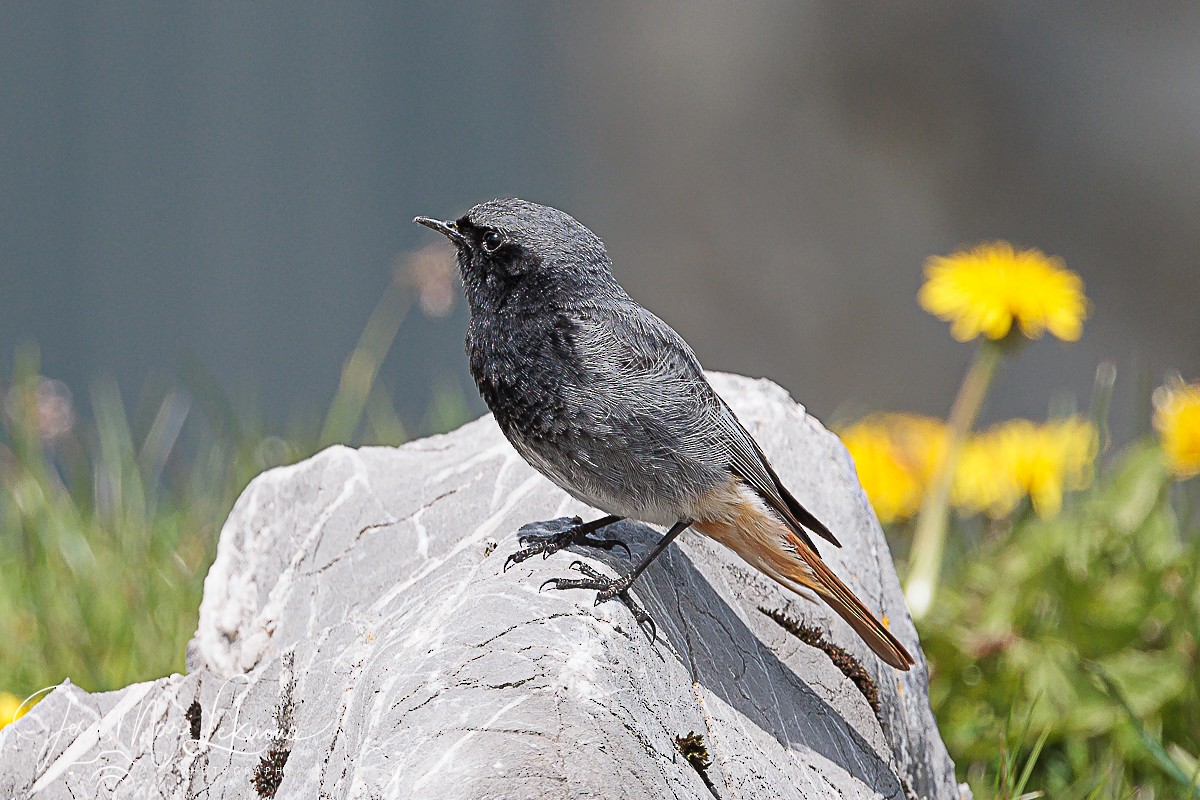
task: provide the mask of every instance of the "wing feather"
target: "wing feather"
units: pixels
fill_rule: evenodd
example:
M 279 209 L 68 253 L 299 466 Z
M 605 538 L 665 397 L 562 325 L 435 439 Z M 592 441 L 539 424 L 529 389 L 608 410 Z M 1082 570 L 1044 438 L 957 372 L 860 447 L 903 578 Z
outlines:
M 805 529 L 810 530 L 840 548 L 841 544 L 830 530 L 798 501 L 782 483 L 760 447 L 725 403 L 721 400 L 727 421 L 725 425 L 732 445 L 731 469 L 740 477 L 776 511 L 794 532 L 815 552 L 816 548 Z
M 795 498 L 782 483 L 759 446 L 726 403 L 709 384 L 692 349 L 667 323 L 626 297 L 599 310 L 594 319 L 587 313 L 581 320 L 609 356 L 605 384 L 594 399 L 624 406 L 644 404 L 646 397 L 631 397 L 631 392 L 643 392 L 649 377 L 670 399 L 672 409 L 682 409 L 688 418 L 665 419 L 683 452 L 708 464 L 721 463 L 747 483 L 810 548 L 816 549 L 807 531 L 811 531 L 838 547 L 842 546 L 830 530 Z M 610 315 L 616 313 L 619 323 L 614 325 Z

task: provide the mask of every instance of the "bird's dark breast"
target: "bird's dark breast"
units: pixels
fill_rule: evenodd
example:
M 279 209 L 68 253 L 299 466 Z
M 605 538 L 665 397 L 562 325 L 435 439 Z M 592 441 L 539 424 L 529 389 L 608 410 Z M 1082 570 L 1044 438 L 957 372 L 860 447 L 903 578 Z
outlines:
M 567 315 L 543 313 L 526 315 L 473 315 L 468 331 L 467 346 L 471 371 L 480 391 L 502 431 L 523 458 L 575 498 L 609 513 L 659 524 L 673 524 L 696 493 L 728 478 L 728 473 L 691 455 L 671 427 L 670 409 L 665 415 L 652 396 L 632 395 L 600 379 L 612 354 L 583 348 L 586 336 Z M 605 392 L 620 391 L 622 399 L 600 396 Z
M 570 325 L 563 319 L 556 319 L 544 314 L 536 315 L 536 322 L 515 313 L 474 317 L 468 330 L 467 345 L 471 373 L 483 398 L 501 428 L 510 439 L 517 436 L 533 443 L 553 442 L 569 436 L 577 409 L 572 409 L 565 400 L 567 384 L 573 377 L 569 373 Z

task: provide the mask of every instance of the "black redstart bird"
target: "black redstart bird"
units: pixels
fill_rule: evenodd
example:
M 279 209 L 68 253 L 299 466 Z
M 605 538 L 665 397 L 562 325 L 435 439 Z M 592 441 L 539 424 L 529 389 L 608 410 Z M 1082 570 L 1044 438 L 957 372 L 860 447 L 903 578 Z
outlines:
M 532 544 L 509 558 L 518 562 L 538 552 L 547 555 L 571 543 L 614 545 L 588 536 L 623 517 L 669 527 L 668 531 L 627 576 L 612 580 L 577 562 L 583 579 L 552 579 L 555 588 L 597 588 L 597 602 L 619 596 L 643 623 L 649 618 L 627 595 L 631 584 L 677 535 L 690 526 L 730 548 L 750 564 L 792 591 L 812 590 L 843 618 L 884 662 L 905 671 L 915 662 L 902 644 L 822 561 L 808 530 L 839 546 L 833 534 L 786 490 L 758 445 L 708 382 L 692 349 L 670 326 L 632 300 L 613 278 L 611 262 L 599 237 L 564 212 L 518 199 L 497 199 L 477 205 L 455 222 L 418 217 L 414 221 L 446 236 L 454 244 L 471 316 L 465 341 L 471 372 L 486 403 L 512 446 L 535 468 L 575 498 L 610 515 L 586 524 L 574 519 L 548 535 L 523 537 Z

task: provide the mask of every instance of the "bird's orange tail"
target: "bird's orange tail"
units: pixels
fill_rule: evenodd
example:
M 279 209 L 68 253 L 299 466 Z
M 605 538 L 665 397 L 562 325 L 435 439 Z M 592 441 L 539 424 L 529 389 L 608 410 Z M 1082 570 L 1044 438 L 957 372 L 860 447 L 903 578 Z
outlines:
M 801 542 L 797 542 L 797 554 L 812 571 L 813 575 L 806 583 L 836 612 L 849 624 L 870 648 L 885 662 L 897 669 L 907 671 L 914 663 L 914 659 L 902 644 L 847 586 L 825 565 L 818 555 Z
M 782 584 L 794 590 L 806 588 L 816 593 L 851 626 L 869 647 L 885 662 L 899 670 L 908 670 L 915 662 L 904 646 L 829 568 L 817 553 L 802 540 L 745 485 L 734 479 L 730 483 L 703 496 L 696 509 L 694 527 L 702 533 L 731 548 L 749 563 Z

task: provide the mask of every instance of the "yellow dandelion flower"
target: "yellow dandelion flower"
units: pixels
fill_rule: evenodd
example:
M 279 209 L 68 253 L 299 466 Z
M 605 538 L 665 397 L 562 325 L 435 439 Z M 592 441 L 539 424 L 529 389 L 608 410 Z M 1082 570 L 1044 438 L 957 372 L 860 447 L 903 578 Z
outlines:
M 1003 467 L 1004 459 L 994 435 L 981 434 L 968 439 L 962 446 L 956 466 L 951 491 L 951 502 L 957 508 L 968 513 L 985 513 L 990 517 L 998 519 L 1013 513 L 1024 494 L 1009 470 Z
M 24 704 L 22 699 L 12 693 L 0 691 L 0 728 L 14 722 L 27 712 L 31 704 Z
M 1077 341 L 1081 335 L 1083 322 L 1087 315 L 1087 302 L 1081 277 L 1065 268 L 1061 259 L 1049 256 L 1035 249 L 1017 251 L 1005 241 L 978 245 L 973 250 L 929 258 L 926 267 L 926 280 L 917 297 L 925 310 L 951 324 L 951 333 L 958 341 L 968 341 L 982 334 L 996 341 L 1008 335 L 1015 321 L 1025 336 L 1036 340 L 1047 330 L 1064 341 Z
M 1045 519 L 1060 513 L 1064 491 L 1081 489 L 1090 484 L 1097 445 L 1096 431 L 1090 423 L 1077 417 L 1039 425 L 1027 420 L 1011 420 L 980 434 L 964 452 L 973 448 L 976 462 L 965 466 L 960 461 L 960 497 L 964 503 L 997 518 L 1009 515 L 1023 496 L 1029 496 L 1036 513 Z M 984 485 L 990 476 L 993 483 L 991 487 Z
M 854 462 L 860 483 L 880 521 L 886 524 L 911 515 L 919 505 L 922 489 L 916 477 L 905 467 L 885 428 L 863 421 L 841 432 L 841 437 Z
M 905 465 L 918 477 L 924 491 L 928 486 L 946 453 L 949 437 L 947 425 L 941 420 L 914 414 L 892 413 L 879 415 L 875 418 L 888 429 L 889 435 Z
M 1154 396 L 1154 422 L 1168 466 L 1172 473 L 1181 479 L 1200 474 L 1200 384 L 1185 384 L 1181 381 L 1158 388 Z
M 1037 426 L 1026 421 L 1013 422 L 1008 431 L 1000 433 L 1004 440 L 1002 447 L 1008 447 L 1007 466 L 1019 487 L 1029 495 L 1036 513 L 1043 518 L 1053 517 L 1061 511 L 1063 491 L 1083 489 L 1090 483 L 1092 475 L 1091 467 L 1096 453 L 1096 432 L 1090 424 L 1080 419 L 1068 419 Z
M 918 509 L 929 479 L 945 446 L 945 424 L 930 418 L 904 414 L 881 414 L 869 417 L 841 431 L 840 435 L 855 463 L 860 482 L 881 522 L 889 523 L 912 516 Z

